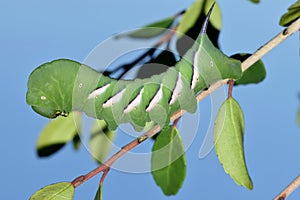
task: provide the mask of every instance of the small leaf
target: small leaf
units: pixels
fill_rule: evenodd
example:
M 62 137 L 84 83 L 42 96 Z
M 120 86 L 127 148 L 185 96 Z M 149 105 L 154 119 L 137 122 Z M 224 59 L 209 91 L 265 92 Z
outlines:
M 300 17 L 300 0 L 297 1 L 297 2 L 292 5 L 288 8 L 288 12 L 283 15 L 280 20 L 279 24 L 282 26 L 287 26 L 289 25 Z
M 249 0 L 254 3 L 259 3 L 261 1 L 259 0 Z
M 186 175 L 186 160 L 185 156 L 184 149 L 180 136 L 176 127 L 165 127 L 161 132 L 156 139 L 152 149 L 151 168 L 153 177 L 157 185 L 160 186 L 165 195 L 175 195 L 179 190 L 181 188 Z
M 79 150 L 81 143 L 80 139 L 80 135 L 78 134 L 76 134 L 73 139 L 72 142 L 73 140 L 73 146 L 75 150 Z
M 134 38 L 138 38 L 145 39 L 158 36 L 159 35 L 166 31 L 173 23 L 174 21 L 174 17 L 169 17 L 158 21 L 154 22 L 134 31 L 117 36 L 118 38 L 126 36 Z
M 42 157 L 48 156 L 56 152 L 68 142 L 74 139 L 75 136 L 79 134 L 81 127 L 81 113 L 77 112 L 72 112 L 68 117 L 64 117 L 60 116 L 57 118 L 49 122 L 49 123 L 43 130 L 40 135 L 38 139 L 37 146 L 37 151 L 39 156 Z
M 297 116 L 298 114 L 297 119 L 297 123 L 299 127 L 300 125 L 300 106 L 298 109 L 298 113 Z
M 292 5 L 288 8 L 289 10 L 298 9 L 300 8 L 300 1 L 298 0 L 297 2 Z
M 245 71 L 243 73 L 242 77 L 235 82 L 235 85 L 244 85 L 249 84 L 262 82 L 265 79 L 266 75 L 266 70 L 262 61 L 263 60 L 260 60 L 255 63 L 249 68 Z M 236 54 L 232 56 L 230 56 L 241 61 L 242 62 L 248 58 L 251 54 L 248 54 L 243 53 L 239 54 Z
M 243 113 L 238 103 L 232 98 L 228 98 L 222 105 L 217 116 L 214 129 L 214 135 L 215 147 L 216 153 L 226 173 L 228 173 L 231 177 L 237 184 L 245 187 L 250 190 L 254 187 L 248 173 L 245 161 L 244 154 L 243 137 L 244 139 L 244 120 Z
M 107 125 L 104 120 L 96 120 L 92 128 L 90 141 L 90 145 L 91 153 L 94 159 L 99 163 L 103 163 L 111 148 L 113 139 L 114 139 L 115 135 L 115 131 L 113 131 L 109 130 Z
M 102 200 L 102 185 L 99 185 L 97 192 L 95 196 L 94 200 Z
M 59 182 L 61 183 L 57 183 L 49 185 L 41 189 L 36 192 L 31 196 L 30 200 L 71 200 L 73 199 L 74 191 L 74 186 L 69 182 Z

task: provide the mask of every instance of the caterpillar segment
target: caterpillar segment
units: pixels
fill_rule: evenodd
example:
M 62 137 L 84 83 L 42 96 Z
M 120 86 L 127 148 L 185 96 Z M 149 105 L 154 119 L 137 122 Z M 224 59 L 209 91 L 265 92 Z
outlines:
M 139 131 L 143 129 L 147 122 L 153 121 L 162 127 L 169 123 L 169 119 L 172 113 L 170 111 L 175 111 L 181 108 L 194 112 L 196 109 L 196 100 L 190 100 L 195 98 L 193 91 L 190 90 L 190 84 L 182 77 L 181 73 L 175 68 L 170 68 L 167 72 L 145 79 L 139 79 L 132 81 L 127 81 L 121 80 L 117 82 L 112 79 L 109 83 L 99 80 L 100 85 L 88 95 L 88 99 L 94 101 L 96 117 L 106 120 L 112 130 L 119 125 L 117 124 L 129 122 Z M 186 106 L 181 106 L 182 101 L 183 101 Z M 194 104 L 192 111 L 191 108 L 191 104 Z M 186 95 L 183 97 L 180 95 Z

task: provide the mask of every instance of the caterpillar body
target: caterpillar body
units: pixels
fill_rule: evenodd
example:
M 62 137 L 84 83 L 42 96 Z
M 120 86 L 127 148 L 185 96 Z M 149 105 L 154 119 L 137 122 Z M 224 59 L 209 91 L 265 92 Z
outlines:
M 176 111 L 181 109 L 190 112 L 195 112 L 197 108 L 197 103 L 195 95 L 213 83 L 219 80 L 228 78 L 236 80 L 240 78 L 242 74 L 240 61 L 227 57 L 220 51 L 213 46 L 206 33 L 206 30 L 209 14 L 205 21 L 200 34 L 192 47 L 181 59 L 174 67 L 170 67 L 166 72 L 145 79 L 125 80 L 117 80 L 107 77 L 87 66 L 71 60 L 62 59 L 43 64 L 32 72 L 28 82 L 27 103 L 31 105 L 34 110 L 40 114 L 50 118 L 60 115 L 66 116 L 71 110 L 79 110 L 94 118 L 103 119 L 106 121 L 110 129 L 116 129 L 118 124 L 130 122 L 136 130 L 140 131 L 145 127 L 146 123 L 152 121 L 163 127 L 169 124 L 170 116 Z

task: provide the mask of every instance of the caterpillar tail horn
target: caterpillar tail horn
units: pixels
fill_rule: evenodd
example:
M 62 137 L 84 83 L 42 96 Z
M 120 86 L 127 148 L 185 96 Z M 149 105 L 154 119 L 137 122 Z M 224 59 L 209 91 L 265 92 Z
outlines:
M 200 34 L 206 34 L 209 21 L 211 14 L 215 5 L 215 1 L 210 8 L 205 19 L 201 29 Z

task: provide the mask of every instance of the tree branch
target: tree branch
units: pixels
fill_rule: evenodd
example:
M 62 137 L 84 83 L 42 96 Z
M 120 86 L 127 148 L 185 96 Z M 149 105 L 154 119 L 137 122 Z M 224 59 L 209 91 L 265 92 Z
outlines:
M 293 191 L 299 187 L 300 183 L 300 175 L 294 179 L 277 197 L 275 197 L 274 200 L 282 200 L 286 199 L 286 197 L 290 195 Z
M 153 136 L 161 130 L 160 126 L 156 125 L 152 129 L 131 142 L 123 147 L 103 164 L 99 166 L 92 171 L 86 174 L 87 175 L 80 176 L 73 180 L 72 183 L 75 188 L 96 175 L 101 172 L 104 172 L 108 170 L 116 160 L 141 143 Z M 294 22 L 283 31 L 281 32 L 271 40 L 259 49 L 251 56 L 242 63 L 242 70 L 243 72 L 250 67 L 267 53 L 278 45 L 291 35 L 300 29 L 300 18 Z M 208 89 L 203 91 L 196 97 L 198 102 L 203 99 L 211 93 L 222 86 L 228 83 L 229 79 L 224 79 L 226 80 L 221 80 L 211 85 Z M 170 120 L 173 121 L 181 117 L 186 111 L 182 110 L 179 110 L 172 115 Z
M 277 35 L 275 37 L 260 48 L 251 56 L 246 60 L 242 63 L 242 70 L 244 71 L 254 64 L 254 63 L 260 59 L 266 54 L 273 49 L 290 36 L 294 33 L 300 30 L 300 18 L 297 18 L 299 19 L 294 22 L 284 30 Z

